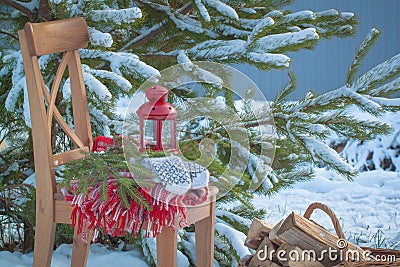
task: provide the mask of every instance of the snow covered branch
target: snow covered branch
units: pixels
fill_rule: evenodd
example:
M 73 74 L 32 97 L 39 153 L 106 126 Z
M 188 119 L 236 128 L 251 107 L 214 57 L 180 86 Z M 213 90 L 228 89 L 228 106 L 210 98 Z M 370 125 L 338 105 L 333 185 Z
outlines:
M 139 60 L 139 57 L 133 54 L 120 52 L 121 53 L 112 52 L 108 52 L 96 50 L 83 49 L 79 52 L 81 52 L 81 58 L 98 58 L 106 61 L 110 63 L 110 69 L 115 73 L 123 77 L 123 71 L 128 72 L 135 75 L 138 78 L 143 78 L 147 79 L 155 76 L 159 76 L 159 72 L 154 68 L 150 66 Z
M 131 8 L 114 10 L 110 9 L 102 10 L 94 10 L 92 11 L 88 14 L 91 19 L 96 22 L 103 21 L 108 22 L 112 22 L 118 25 L 120 25 L 123 23 L 132 23 L 141 18 L 142 17 L 142 13 L 140 9 L 136 7 Z
M 14 8 L 18 10 L 29 17 L 32 17 L 34 10 L 38 5 L 39 1 L 37 0 L 33 0 L 30 2 L 22 2 L 15 0 L 0 0 L 0 2 L 4 4 Z

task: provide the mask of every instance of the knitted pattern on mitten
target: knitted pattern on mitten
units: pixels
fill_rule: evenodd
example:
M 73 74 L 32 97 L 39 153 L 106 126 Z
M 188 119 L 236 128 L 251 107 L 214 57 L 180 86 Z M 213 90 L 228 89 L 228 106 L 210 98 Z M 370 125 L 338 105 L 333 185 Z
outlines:
M 168 191 L 179 195 L 184 193 L 190 189 L 195 189 L 207 186 L 209 181 L 209 173 L 207 169 L 202 166 L 195 163 L 190 162 L 186 162 L 175 156 L 168 156 L 170 157 L 154 158 L 147 158 L 143 159 L 142 164 L 152 170 L 156 173 L 158 178 Z

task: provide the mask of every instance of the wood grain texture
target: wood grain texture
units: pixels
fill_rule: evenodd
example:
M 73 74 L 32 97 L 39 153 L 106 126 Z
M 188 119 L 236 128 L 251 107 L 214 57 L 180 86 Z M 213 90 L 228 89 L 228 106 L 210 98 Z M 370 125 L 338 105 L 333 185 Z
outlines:
M 58 109 L 54 109 L 54 116 L 56 120 L 62 129 L 65 133 L 77 147 L 81 148 L 85 146 L 84 145 L 77 135 L 75 133 L 64 119 Z M 43 77 L 41 77 L 41 85 L 43 93 L 43 95 L 47 103 L 51 103 L 51 98 L 47 87 L 44 82 Z
M 84 157 L 85 156 L 84 152 L 89 152 L 89 148 L 88 147 L 84 147 L 82 148 L 76 149 L 53 155 L 53 161 L 54 167 L 66 164 L 74 160 L 80 159 Z
M 26 23 L 24 30 L 26 34 L 28 48 L 31 56 L 37 56 L 60 52 L 70 51 L 82 48 L 87 47 L 88 43 L 88 31 L 86 21 L 82 18 L 73 18 L 65 20 L 37 23 Z
M 68 65 L 70 78 L 72 101 L 73 114 L 75 130 L 76 135 L 78 136 L 85 146 L 88 146 L 91 150 L 92 146 L 92 134 L 89 114 L 88 105 L 81 64 L 79 52 L 76 49 L 71 57 Z
M 187 222 L 189 225 L 201 220 L 209 216 L 212 214 L 211 207 L 210 203 L 214 201 L 218 192 L 218 188 L 214 186 L 209 186 L 209 193 L 208 198 L 205 202 L 198 206 L 188 207 L 187 208 Z
M 87 119 L 82 125 L 88 126 L 80 131 L 87 130 L 87 134 L 76 134 L 67 124 L 54 104 L 60 82 L 67 64 L 72 66 L 74 77 L 69 77 L 79 84 L 79 90 L 84 90 L 80 61 L 75 59 L 79 54 L 75 49 L 87 46 L 87 26 L 83 19 L 79 18 L 70 20 L 44 23 L 27 23 L 24 29 L 18 32 L 23 58 L 29 99 L 32 128 L 32 135 L 36 177 L 36 212 L 35 245 L 33 267 L 49 267 L 51 263 L 56 223 L 64 223 L 71 224 L 71 216 L 72 206 L 62 198 L 58 197 L 54 169 L 54 161 L 58 165 L 83 156 L 79 151 L 83 150 L 88 151 L 91 144 L 91 135 L 90 124 Z M 51 141 L 50 137 L 53 113 L 61 127 L 78 147 L 84 147 L 83 149 L 56 155 L 52 155 Z M 72 51 L 65 54 L 53 81 L 52 91 L 49 93 L 44 81 L 38 62 L 39 55 L 61 52 L 63 51 Z M 76 235 L 73 250 L 72 266 L 86 266 L 88 245 L 79 243 Z M 78 109 L 82 116 L 87 109 L 86 94 L 81 94 L 74 93 L 75 97 L 85 97 L 84 101 L 77 101 L 77 103 L 86 103 L 86 108 Z M 76 119 L 88 118 L 88 111 L 86 116 L 79 117 Z M 83 135 L 86 148 L 80 139 Z M 45 100 L 49 106 L 46 112 Z M 78 78 L 82 81 L 77 82 Z
M 47 128 L 45 108 L 43 104 L 43 99 L 42 90 L 37 86 L 40 81 L 39 77 L 37 61 L 29 55 L 27 42 L 23 31 L 18 31 L 26 76 L 30 106 L 30 110 L 32 126 L 32 136 L 35 162 L 36 180 L 36 218 L 35 241 L 35 247 L 41 248 L 35 251 L 33 266 L 37 267 L 42 266 L 50 266 L 54 240 L 55 224 L 53 220 L 54 216 L 54 210 L 53 195 L 56 189 L 54 177 L 54 171 L 51 166 L 51 149 L 47 145 L 50 141 L 50 137 Z
M 196 252 L 196 266 L 201 267 L 210 267 L 214 266 L 214 246 L 215 224 L 215 213 L 216 195 L 210 197 L 210 212 L 209 216 L 195 223 Z
M 238 265 L 238 267 L 247 267 L 252 259 L 253 256 L 251 255 L 246 255 L 240 259 Z
M 77 234 L 78 228 L 77 224 L 74 230 L 74 234 L 72 250 L 71 265 L 73 267 L 85 267 L 87 263 L 88 258 L 88 254 L 90 247 L 90 239 L 91 241 L 93 235 L 93 231 L 87 229 L 87 225 L 85 231 L 88 235 L 87 238 L 88 242 L 84 242 L 81 237 Z
M 254 218 L 248 232 L 245 242 L 245 246 L 246 246 L 252 249 L 257 249 L 263 240 L 265 236 L 269 236 L 268 235 L 271 231 L 273 227 L 267 223 L 257 218 Z
M 54 221 L 58 223 L 69 224 L 71 224 L 71 220 L 72 206 L 69 202 L 65 201 L 65 200 L 62 194 L 56 194 L 55 197 L 55 204 Z
M 274 243 L 278 245 L 281 245 L 283 242 L 284 241 L 277 236 L 277 232 L 279 231 L 284 220 L 282 220 L 276 224 L 271 230 L 269 234 L 269 239 Z
M 35 239 L 34 246 L 41 248 L 35 250 L 34 253 L 33 266 L 36 267 L 46 267 L 46 266 L 50 267 L 51 263 L 54 241 L 56 227 L 56 223 L 53 222 L 53 217 L 40 216 L 36 218 Z
M 262 267 L 271 266 L 275 266 L 278 261 L 276 256 L 276 252 L 278 248 L 277 244 L 273 244 L 269 239 L 267 235 L 265 237 L 259 245 L 257 249 L 255 254 L 251 259 L 249 263 L 249 267 L 253 267 L 264 266 Z
M 63 54 L 62 60 L 58 68 L 55 76 L 53 82 L 52 89 L 51 87 L 50 99 L 48 103 L 47 120 L 48 127 L 51 132 L 51 128 L 51 127 L 53 119 L 53 114 L 55 109 L 58 109 L 55 105 L 57 94 L 64 72 L 69 60 L 70 55 L 71 57 L 71 53 L 70 51 Z M 49 135 L 51 135 L 50 131 Z
M 169 227 L 163 227 L 161 233 L 156 237 L 157 257 L 157 267 L 171 267 L 176 266 L 177 254 L 177 232 L 173 229 Z

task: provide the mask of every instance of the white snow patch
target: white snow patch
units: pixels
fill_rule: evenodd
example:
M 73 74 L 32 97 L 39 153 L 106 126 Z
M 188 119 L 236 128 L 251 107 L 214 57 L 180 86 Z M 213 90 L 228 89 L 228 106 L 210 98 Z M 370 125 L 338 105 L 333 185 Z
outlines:
M 274 10 L 270 11 L 270 12 L 266 14 L 266 16 L 273 17 L 281 17 L 283 16 L 283 12 L 279 10 Z
M 116 85 L 122 89 L 127 92 L 128 91 L 132 88 L 132 84 L 126 79 L 120 75 L 116 74 L 116 73 L 104 70 L 100 70 L 92 69 L 88 66 L 84 64 L 83 63 L 82 67 L 84 71 L 93 75 L 101 78 L 110 80 L 116 84 Z
M 110 9 L 102 10 L 93 10 L 89 15 L 93 21 L 97 21 L 95 22 L 101 21 L 112 22 L 116 24 L 120 25 L 123 23 L 132 23 L 141 18 L 142 14 L 141 10 L 137 7 L 133 7 L 131 8 L 114 10 Z
M 205 4 L 209 6 L 214 8 L 217 11 L 223 15 L 234 19 L 238 21 L 239 17 L 235 10 L 231 7 L 224 3 L 218 0 L 203 0 Z
M 210 40 L 199 44 L 188 50 L 193 56 L 194 58 L 217 59 L 222 59 L 220 60 L 227 59 L 235 55 L 242 55 L 245 51 L 245 41 L 241 40 L 231 40 L 227 41 L 217 40 Z
M 288 33 L 269 35 L 261 38 L 255 42 L 255 52 L 270 52 L 277 49 L 287 46 L 292 45 L 304 43 L 308 41 L 313 40 L 319 39 L 319 36 L 314 28 L 308 28 L 298 32 Z
M 354 13 L 350 12 L 342 12 L 341 15 L 344 19 L 348 20 L 354 17 L 355 15 Z
M 281 54 L 263 53 L 259 53 L 251 52 L 247 54 L 247 58 L 255 62 L 259 62 L 263 63 L 270 64 L 281 67 L 289 67 L 290 59 L 288 56 Z
M 158 70 L 154 68 L 139 60 L 139 58 L 136 54 L 121 52 L 109 52 L 96 50 L 82 49 L 80 51 L 82 58 L 99 58 L 108 61 L 110 64 L 111 71 L 121 76 L 124 76 L 121 69 L 132 74 L 137 77 L 140 76 L 147 79 L 155 76 L 157 77 L 161 75 Z
M 210 16 L 207 9 L 201 1 L 202 0 L 195 0 L 195 3 L 198 9 L 200 14 L 202 17 L 206 22 L 210 22 L 211 20 Z
M 249 14 L 253 14 L 252 15 L 257 13 L 257 11 L 251 8 L 239 8 L 241 11 Z
M 316 15 L 318 18 L 323 17 L 330 17 L 339 16 L 339 12 L 335 9 L 328 9 L 330 10 L 320 11 L 322 12 L 317 12 Z
M 305 10 L 303 11 L 297 12 L 284 16 L 284 20 L 287 22 L 295 22 L 297 21 L 309 19 L 310 20 L 314 20 L 316 17 L 315 13 L 309 10 Z
M 59 4 L 63 1 L 61 0 L 50 0 L 51 3 L 59 5 L 57 4 Z
M 89 90 L 95 93 L 100 99 L 100 100 L 105 101 L 107 102 L 111 100 L 112 96 L 107 87 L 91 74 L 87 72 L 83 71 L 83 76 L 85 83 L 85 84 Z
M 108 48 L 112 46 L 113 42 L 113 40 L 111 34 L 107 33 L 104 33 L 95 29 L 96 28 L 88 27 L 89 39 L 89 40 L 92 45 L 99 46 L 107 47 Z
M 237 254 L 240 258 L 245 256 L 251 254 L 248 248 L 243 245 L 246 238 L 246 235 L 241 232 L 234 229 L 222 223 L 216 223 L 215 225 L 215 229 L 218 234 L 224 236 L 229 240 L 231 241 L 231 245 L 235 250 Z

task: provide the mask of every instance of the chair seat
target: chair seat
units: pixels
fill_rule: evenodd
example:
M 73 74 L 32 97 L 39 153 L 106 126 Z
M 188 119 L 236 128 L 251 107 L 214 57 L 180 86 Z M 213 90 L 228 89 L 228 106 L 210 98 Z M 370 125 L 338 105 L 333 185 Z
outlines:
M 219 191 L 217 187 L 213 186 L 209 186 L 209 192 L 207 200 L 203 203 L 197 206 L 193 206 L 187 207 L 187 222 L 189 225 L 201 220 L 209 216 L 211 212 L 210 203 L 214 201 L 216 196 Z M 71 213 L 73 209 L 72 205 L 68 202 L 65 199 L 61 192 L 57 192 L 54 196 L 55 204 L 55 221 L 59 223 L 71 224 Z

